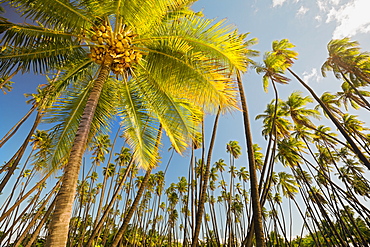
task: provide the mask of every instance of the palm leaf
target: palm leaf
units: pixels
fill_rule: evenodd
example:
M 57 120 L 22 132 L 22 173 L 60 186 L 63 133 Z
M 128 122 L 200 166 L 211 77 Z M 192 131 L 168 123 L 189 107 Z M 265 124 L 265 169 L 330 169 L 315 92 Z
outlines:
M 195 137 L 199 130 L 202 112 L 195 106 L 190 104 L 185 100 L 177 99 L 168 94 L 168 91 L 164 89 L 153 79 L 144 77 L 131 82 L 135 85 L 138 85 L 143 94 L 147 106 L 156 117 L 161 124 L 176 151 L 182 153 L 188 146 Z M 148 85 L 147 81 L 152 82 Z
M 50 157 L 48 157 L 49 165 L 48 170 L 58 169 L 57 165 L 59 164 L 61 160 L 66 160 L 72 146 L 80 120 L 82 114 L 88 98 L 93 82 L 93 80 L 87 76 L 84 80 L 80 80 L 79 84 L 75 84 L 69 87 L 66 91 L 53 106 L 52 108 L 48 110 L 44 119 L 43 122 L 48 123 L 59 123 L 51 130 L 52 142 L 52 151 Z M 116 91 L 112 83 L 109 81 L 105 84 L 101 94 L 96 113 L 94 115 L 91 129 L 89 135 L 90 141 L 98 132 L 106 132 L 106 130 L 115 113 L 116 99 L 117 97 L 111 93 Z
M 50 43 L 43 43 L 31 48 L 9 48 L 0 53 L 0 73 L 6 74 L 10 74 L 10 71 L 14 69 L 21 68 L 22 72 L 27 72 L 33 70 L 33 72 L 37 74 L 41 74 L 45 73 L 62 66 L 70 59 L 74 60 L 78 58 L 82 58 L 86 57 L 86 51 L 79 46 L 75 46 L 63 47 L 58 44 Z
M 128 144 L 133 151 L 132 159 L 141 166 L 145 168 L 153 167 L 158 162 L 158 156 L 156 152 L 156 142 L 159 124 L 156 119 L 152 117 L 150 113 L 143 107 L 141 98 L 142 96 L 141 92 L 134 90 L 135 88 L 130 81 L 120 85 L 122 85 L 119 91 L 120 105 L 119 114 L 122 120 L 121 123 L 123 127 L 123 136 L 125 137 Z
M 91 15 L 95 12 L 89 11 L 91 9 L 86 8 L 85 1 L 76 1 L 54 0 L 14 0 L 10 1 L 6 1 L 13 7 L 23 16 L 32 20 L 36 20 L 43 24 L 47 27 L 53 27 L 57 29 L 63 28 L 73 30 L 85 28 L 89 25 L 93 24 L 93 20 L 95 20 L 95 16 Z

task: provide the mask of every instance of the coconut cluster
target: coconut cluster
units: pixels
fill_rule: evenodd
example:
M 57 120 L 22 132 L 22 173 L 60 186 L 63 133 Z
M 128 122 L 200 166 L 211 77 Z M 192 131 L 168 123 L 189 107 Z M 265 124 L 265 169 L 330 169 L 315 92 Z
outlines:
M 134 49 L 134 47 L 131 43 L 132 39 L 136 37 L 136 35 L 129 31 L 124 30 L 118 33 L 114 33 L 109 25 L 102 25 L 98 28 L 93 28 L 94 33 L 90 38 L 98 45 L 90 47 L 90 56 L 95 63 L 101 64 L 107 55 L 108 55 L 112 58 L 113 62 L 111 66 L 111 70 L 116 74 L 122 74 L 135 63 L 139 62 L 142 57 L 142 53 L 139 51 Z

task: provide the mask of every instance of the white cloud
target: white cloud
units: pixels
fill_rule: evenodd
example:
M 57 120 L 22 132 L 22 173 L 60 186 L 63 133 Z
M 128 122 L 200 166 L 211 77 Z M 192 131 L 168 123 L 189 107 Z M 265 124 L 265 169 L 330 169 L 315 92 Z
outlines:
M 301 6 L 298 11 L 297 14 L 298 15 L 305 15 L 309 9 L 303 6 Z
M 318 0 L 316 1 L 318 8 L 319 6 L 320 11 L 322 11 L 326 12 L 332 7 L 338 7 L 336 6 L 340 5 L 340 0 Z
M 306 70 L 303 74 L 303 80 L 308 83 L 308 82 L 313 81 L 317 82 L 321 80 L 322 78 L 319 74 L 316 68 L 314 68 L 310 71 L 312 72 L 306 72 Z
M 370 14 L 369 16 L 370 0 L 354 0 L 344 5 L 339 5 L 339 0 L 330 0 L 331 9 L 323 1 L 319 0 L 317 2 L 320 9 L 326 12 L 327 16 L 327 23 L 336 21 L 337 25 L 333 33 L 333 37 L 334 39 L 353 36 L 359 33 L 366 33 L 370 32 Z
M 273 7 L 284 5 L 282 4 L 287 0 L 273 0 Z

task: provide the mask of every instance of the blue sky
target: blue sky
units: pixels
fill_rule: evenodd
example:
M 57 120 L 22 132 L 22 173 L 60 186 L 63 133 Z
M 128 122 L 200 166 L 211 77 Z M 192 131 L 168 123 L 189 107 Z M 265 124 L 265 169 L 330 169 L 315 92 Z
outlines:
M 237 26 L 240 32 L 249 32 L 249 38 L 258 38 L 259 42 L 252 48 L 261 51 L 261 56 L 255 60 L 261 61 L 263 53 L 270 50 L 272 41 L 286 38 L 296 45 L 295 50 L 299 52 L 299 58 L 293 68 L 320 96 L 323 91 L 335 92 L 339 87 L 340 83 L 331 76 L 323 79 L 320 73 L 320 68 L 327 56 L 326 44 L 333 38 L 350 37 L 359 42 L 364 51 L 370 51 L 370 16 L 368 12 L 370 5 L 370 0 L 200 0 L 194 4 L 193 10 L 202 10 L 206 17 L 221 19 L 226 18 L 231 23 Z M 14 78 L 15 83 L 13 92 L 0 96 L 0 127 L 0 138 L 27 112 L 30 106 L 25 104 L 24 93 L 32 93 L 37 86 L 45 82 L 44 77 L 32 77 L 25 75 L 19 75 Z M 251 116 L 254 142 L 263 146 L 265 142 L 261 134 L 261 121 L 254 121 L 255 116 L 263 112 L 267 103 L 273 99 L 271 86 L 269 94 L 263 91 L 261 76 L 252 70 L 243 76 L 243 80 Z M 221 120 L 218 132 L 216 148 L 214 154 L 214 160 L 221 158 L 228 160 L 228 155 L 225 151 L 227 142 L 234 140 L 239 141 L 243 149 L 243 156 L 238 160 L 237 165 L 247 166 L 246 162 L 243 126 L 240 111 L 224 116 Z M 23 139 L 29 127 L 24 126 L 15 137 L 0 150 L 0 162 L 2 163 L 12 155 Z M 188 160 L 176 158 L 176 164 L 172 164 L 169 171 L 170 180 L 176 181 L 179 176 L 187 176 Z M 309 94 L 293 80 L 289 85 L 278 85 L 279 94 L 281 98 L 286 99 L 291 92 L 298 90 L 307 95 Z M 208 117 L 206 121 L 207 126 L 211 127 L 213 117 Z M 162 157 L 167 158 L 166 153 Z M 166 165 L 166 159 L 162 162 Z M 164 150 L 168 149 L 165 145 Z M 8 13 L 7 17 L 11 18 Z

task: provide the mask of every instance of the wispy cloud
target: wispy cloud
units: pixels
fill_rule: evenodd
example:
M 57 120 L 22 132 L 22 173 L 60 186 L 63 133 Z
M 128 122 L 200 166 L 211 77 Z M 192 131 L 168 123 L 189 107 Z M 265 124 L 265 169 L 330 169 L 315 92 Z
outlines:
M 310 72 L 306 72 L 306 71 L 302 74 L 303 76 L 303 80 L 308 83 L 312 81 L 313 81 L 317 82 L 321 80 L 322 78 L 319 74 L 316 68 L 313 68 Z
M 305 15 L 309 10 L 307 7 L 301 6 L 297 12 L 297 15 Z
M 337 25 L 333 33 L 333 38 L 342 38 L 348 36 L 353 36 L 359 33 L 366 33 L 370 32 L 370 19 L 369 10 L 370 4 L 369 0 L 352 0 L 351 2 L 336 8 L 334 5 L 327 14 L 327 23 L 333 21 L 337 23 Z
M 273 7 L 275 7 L 280 6 L 284 4 L 285 1 L 286 3 L 286 0 L 273 0 Z

